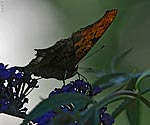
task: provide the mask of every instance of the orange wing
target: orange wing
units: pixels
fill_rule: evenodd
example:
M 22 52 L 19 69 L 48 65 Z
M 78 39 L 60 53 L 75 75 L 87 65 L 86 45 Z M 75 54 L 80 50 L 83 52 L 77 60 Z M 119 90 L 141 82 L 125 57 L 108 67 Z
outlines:
M 80 40 L 75 42 L 74 44 L 75 50 L 76 48 L 75 54 L 76 59 L 76 63 L 78 63 L 87 53 L 94 45 L 99 39 L 107 29 L 113 21 L 117 14 L 117 9 L 113 9 L 113 10 L 106 11 L 105 15 L 100 19 L 96 22 L 84 28 L 83 28 L 77 32 L 73 33 L 72 36 L 74 38 L 81 38 Z

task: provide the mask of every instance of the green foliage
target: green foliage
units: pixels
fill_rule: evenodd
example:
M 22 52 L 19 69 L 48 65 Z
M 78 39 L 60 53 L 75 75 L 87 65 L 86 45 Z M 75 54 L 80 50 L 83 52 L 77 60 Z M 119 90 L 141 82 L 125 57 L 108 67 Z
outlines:
M 30 121 L 40 116 L 50 110 L 54 110 L 58 112 L 57 118 L 56 116 L 53 121 L 53 125 L 57 125 L 62 119 L 66 119 L 70 124 L 73 121 L 77 120 L 79 125 L 85 125 L 85 124 L 89 125 L 93 124 L 95 125 L 99 125 L 99 113 L 100 109 L 112 103 L 121 100 L 123 101 L 118 105 L 116 107 L 112 113 L 112 115 L 115 119 L 119 114 L 126 110 L 127 116 L 131 125 L 139 125 L 140 121 L 139 117 L 140 115 L 140 102 L 143 102 L 146 106 L 150 108 L 150 102 L 142 95 L 150 91 L 150 88 L 142 89 L 140 88 L 140 84 L 143 79 L 150 76 L 150 70 L 146 70 L 146 71 L 142 73 L 138 73 L 116 72 L 116 68 L 119 63 L 131 50 L 132 49 L 129 49 L 122 54 L 121 54 L 112 62 L 113 64 L 113 73 L 105 73 L 96 80 L 92 85 L 93 86 L 98 86 L 103 89 L 102 90 L 110 88 L 115 86 L 120 88 L 119 89 L 115 90 L 111 93 L 109 93 L 103 97 L 96 100 L 95 101 L 93 97 L 89 97 L 81 94 L 74 93 L 70 93 L 58 94 L 44 100 L 35 107 L 29 114 L 26 118 L 23 123 L 23 125 L 27 124 Z M 65 112 L 65 113 L 59 111 L 60 106 L 63 105 L 71 104 L 71 103 L 75 105 L 74 112 L 75 110 L 74 115 Z M 62 125 L 66 125 L 66 123 L 62 123 Z
M 53 96 L 49 98 L 44 100 L 37 105 L 29 114 L 25 119 L 22 124 L 23 125 L 27 124 L 30 121 L 34 119 L 39 117 L 45 113 L 51 110 L 57 110 L 55 111 L 59 110 L 60 106 L 62 105 L 66 105 L 72 103 L 75 105 L 75 110 L 74 108 L 75 112 L 76 112 L 80 110 L 86 106 L 87 104 L 92 103 L 91 97 L 90 99 L 89 97 L 82 94 L 74 93 L 62 93 L 64 94 L 60 93 L 62 94 L 53 95 Z
M 123 89 L 123 88 L 130 91 L 131 92 L 136 92 L 133 94 L 137 95 L 133 98 L 120 98 L 116 99 L 113 101 L 111 102 L 117 101 L 121 99 L 123 99 L 123 102 L 118 106 L 116 108 L 112 113 L 112 116 L 117 117 L 122 111 L 126 110 L 127 116 L 131 125 L 139 125 L 140 123 L 140 118 L 139 120 L 140 112 L 140 104 L 138 100 L 139 100 L 142 101 L 149 107 L 149 101 L 141 95 L 144 94 L 147 92 L 149 92 L 150 88 L 142 89 L 142 91 L 140 87 L 141 81 L 145 78 L 146 78 L 150 76 L 150 70 L 147 70 L 142 73 L 128 73 L 122 72 L 124 73 L 116 72 L 117 65 L 118 66 L 124 57 L 126 57 L 129 52 L 131 52 L 132 48 L 131 48 L 120 54 L 113 60 L 113 61 L 111 65 L 111 72 L 114 72 L 112 73 L 103 73 L 105 74 L 99 77 L 101 78 L 97 78 L 99 79 L 95 81 L 93 85 L 99 85 L 101 88 L 106 89 L 114 86 L 118 86 L 121 85 L 121 87 L 117 90 Z M 138 97 L 139 95 L 140 97 L 140 98 Z M 110 98 L 109 102 L 111 100 Z M 137 101 L 136 98 L 138 99 Z M 128 97 L 127 95 L 126 97 Z
M 140 105 L 139 101 L 135 100 L 134 100 L 130 101 L 130 103 L 128 105 L 126 110 L 128 119 L 129 119 L 130 125 L 139 125 L 140 123 L 140 118 L 139 120 L 140 116 L 139 118 L 140 114 Z
M 145 78 L 149 77 L 150 75 L 150 70 L 149 69 L 147 70 L 144 72 L 143 72 L 141 76 L 137 79 L 135 87 L 138 92 L 141 92 L 140 85 L 141 81 Z
M 129 48 L 131 49 L 128 49 L 124 52 L 115 57 L 113 61 L 112 60 L 111 68 L 112 72 L 117 72 L 115 71 L 117 67 L 126 56 L 131 52 L 133 48 Z

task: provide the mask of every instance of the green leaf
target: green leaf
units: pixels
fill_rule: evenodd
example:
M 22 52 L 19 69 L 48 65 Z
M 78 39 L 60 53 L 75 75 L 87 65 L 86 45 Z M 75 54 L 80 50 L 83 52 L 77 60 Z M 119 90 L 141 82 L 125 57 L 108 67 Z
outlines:
M 128 98 L 126 99 L 113 111 L 112 116 L 115 118 L 123 111 L 127 109 L 128 105 L 130 105 L 130 103 L 132 103 L 137 100 L 133 99 L 130 99 Z M 150 88 L 147 88 L 143 90 L 141 92 L 142 95 L 150 91 Z M 117 101 L 117 100 L 116 99 L 116 101 Z M 136 111 L 136 108 L 135 109 Z M 138 109 L 137 108 L 137 110 L 138 110 Z
M 91 85 L 95 86 L 99 86 L 103 89 L 106 89 L 112 86 L 116 85 L 120 85 L 124 84 L 124 83 L 129 81 L 130 80 L 136 79 L 141 76 L 141 73 L 131 74 L 133 73 L 111 73 L 113 74 L 108 74 L 103 76 L 97 80 Z
M 114 81 L 115 83 L 115 79 L 116 79 L 120 77 L 126 76 L 128 74 L 126 73 L 110 73 L 112 74 L 107 74 L 103 76 L 94 82 L 93 85 L 99 85 L 103 83 L 108 83 L 106 82 Z M 116 82 L 118 83 L 117 79 Z M 113 81 L 113 79 L 114 79 L 114 80 Z
M 99 118 L 99 110 L 95 109 L 92 113 L 91 115 L 86 122 L 88 125 L 93 125 L 91 124 L 95 125 L 99 125 L 99 121 L 100 123 Z
M 131 74 L 123 73 L 115 73 L 111 74 L 108 74 L 103 76 L 96 81 L 91 85 L 96 86 L 101 85 L 99 86 L 103 89 L 110 87 L 114 85 L 119 85 L 131 79 Z
M 139 118 L 140 112 L 140 105 L 139 101 L 135 100 L 136 101 L 131 101 L 128 105 L 126 111 L 128 119 L 129 119 L 130 125 L 139 125 L 140 123 L 140 116 Z
M 99 118 L 99 111 L 96 107 L 97 102 L 96 104 L 95 102 L 95 105 L 90 106 L 89 108 L 84 111 L 80 112 L 81 119 L 79 120 L 83 123 L 82 124 L 86 125 L 84 124 L 91 125 L 93 124 L 94 125 L 99 125 L 99 121 L 100 123 Z
M 81 116 L 85 119 L 83 119 L 84 122 L 89 119 L 93 117 L 95 111 L 97 111 L 103 107 L 115 101 L 117 101 L 121 99 L 125 99 L 127 100 L 124 104 L 119 107 L 117 112 L 113 113 L 113 116 L 117 116 L 119 112 L 120 113 L 123 109 L 124 110 L 127 105 L 130 102 L 134 100 L 137 101 L 135 100 L 140 100 L 142 102 L 150 108 L 150 102 L 143 97 L 143 96 L 138 93 L 132 91 L 126 90 L 121 90 L 110 94 L 99 101 L 100 102 L 95 103 L 95 105 L 93 105 L 88 109 L 86 111 L 82 112 Z
M 138 101 L 134 99 L 125 99 L 125 101 L 119 105 L 116 109 L 112 114 L 112 115 L 115 119 L 123 110 L 126 110 L 127 116 L 129 120 L 130 124 L 131 125 L 139 125 L 140 121 L 139 117 L 140 113 L 140 105 L 139 101 Z
M 97 103 L 96 108 L 100 108 L 99 109 L 108 104 L 112 102 L 115 102 L 113 101 L 119 99 L 117 100 L 122 99 L 124 99 L 120 97 L 135 99 L 139 100 L 149 107 L 150 109 L 150 102 L 148 100 L 138 93 L 132 91 L 126 90 L 121 90 L 116 92 L 115 92 L 107 96 L 101 100 Z
M 91 123 L 92 124 L 90 120 L 93 116 L 95 109 L 94 105 L 93 105 L 84 111 L 80 112 L 81 117 L 80 122 L 81 120 L 82 124 L 86 124 L 84 123 L 87 122 L 90 124 Z M 92 118 L 92 120 L 93 120 L 93 119 Z
M 82 94 L 76 93 L 59 93 L 61 94 L 54 95 L 49 98 L 44 100 L 37 105 L 29 114 L 25 119 L 22 124 L 23 125 L 25 125 L 30 121 L 41 116 L 45 113 L 51 110 L 55 110 L 55 111 L 59 109 L 60 109 L 61 104 L 62 105 L 66 105 L 72 103 L 76 106 L 75 107 L 74 110 L 77 111 L 82 109 L 85 108 L 86 105 L 92 103 L 92 99 L 89 97 Z
M 114 59 L 112 62 L 111 67 L 112 72 L 114 73 L 116 68 L 118 65 L 119 63 L 120 65 L 120 61 L 121 62 L 124 57 L 125 59 L 125 55 L 126 57 L 128 53 L 129 55 L 129 51 L 130 53 L 133 48 L 131 48 L 127 50 L 119 55 L 115 58 Z
M 134 99 L 126 99 L 123 101 L 124 102 L 120 104 L 115 110 L 116 111 L 113 111 L 112 115 L 115 119 L 122 111 L 126 110 L 127 116 L 129 120 L 130 124 L 131 125 L 138 125 L 140 122 L 139 116 L 140 110 L 140 105 L 139 101 L 138 101 Z
M 139 100 L 143 102 L 145 104 L 150 108 L 150 102 L 144 98 L 144 97 L 139 94 L 132 91 L 126 90 L 123 90 L 113 93 L 110 95 L 106 97 L 99 102 L 98 103 L 96 107 L 99 108 L 101 108 L 106 105 L 112 102 L 114 102 L 114 100 L 115 100 L 123 99 L 120 97 L 124 96 L 125 98 L 129 98 L 130 100 L 137 99 L 136 101 Z M 139 114 L 138 114 L 133 118 L 131 118 L 129 117 L 133 117 L 131 116 L 128 117 L 130 118 L 130 122 L 132 122 L 132 124 L 130 125 L 139 125 L 137 124 L 133 124 L 136 123 L 132 120 L 136 120 L 134 119 L 137 118 Z M 126 108 L 125 107 L 128 102 L 125 104 L 123 105 L 121 106 L 123 107 L 120 106 L 117 113 L 122 110 Z M 134 114 L 131 115 L 135 114 L 133 112 L 134 111 L 139 107 L 136 106 L 132 112 Z M 137 111 L 136 113 L 138 113 Z M 114 117 L 114 114 L 113 115 Z
M 61 112 L 57 113 L 57 114 L 52 120 L 49 124 L 52 125 L 60 125 L 60 121 L 61 123 L 61 125 L 71 125 L 71 124 L 75 122 L 73 121 L 78 121 L 78 119 L 75 114 L 71 114 L 70 112 Z
M 140 84 L 143 79 L 149 76 L 150 76 L 150 69 L 146 70 L 146 71 L 142 73 L 142 75 L 137 79 L 135 87 L 138 92 L 141 92 L 140 88 Z
M 99 118 L 99 110 L 97 108 L 94 112 L 93 119 L 93 124 L 95 125 L 99 125 L 99 121 L 100 123 Z
M 127 106 L 130 102 L 131 101 L 133 100 L 131 99 L 126 99 L 112 112 L 112 116 L 115 118 L 123 111 L 125 110 Z

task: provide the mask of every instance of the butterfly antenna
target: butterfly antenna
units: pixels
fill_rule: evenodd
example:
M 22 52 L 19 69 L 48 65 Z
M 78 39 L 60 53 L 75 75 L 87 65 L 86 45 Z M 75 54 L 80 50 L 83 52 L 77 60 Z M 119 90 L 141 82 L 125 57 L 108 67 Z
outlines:
M 103 45 L 102 45 L 100 49 L 98 49 L 88 56 L 87 56 L 81 60 L 78 64 L 82 63 L 84 61 L 90 57 L 101 51 L 101 50 L 107 46 Z
M 98 72 L 98 70 L 90 67 L 89 68 L 85 67 L 77 67 L 82 70 L 86 70 L 86 72 Z

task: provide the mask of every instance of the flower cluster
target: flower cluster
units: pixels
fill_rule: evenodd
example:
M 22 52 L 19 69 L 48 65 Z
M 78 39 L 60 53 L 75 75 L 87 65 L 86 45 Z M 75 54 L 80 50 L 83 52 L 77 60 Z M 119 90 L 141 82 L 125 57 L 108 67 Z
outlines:
M 99 86 L 92 87 L 89 83 L 84 81 L 85 80 L 78 80 L 80 79 L 73 81 L 70 83 L 66 85 L 61 88 L 55 88 L 55 90 L 50 93 L 49 96 L 49 97 L 55 94 L 62 93 L 69 93 L 67 92 L 76 93 L 80 93 L 91 97 L 95 95 L 100 92 L 101 92 L 101 88 L 97 87 Z
M 78 79 L 78 80 L 73 81 L 66 85 L 62 86 L 62 88 L 55 88 L 55 90 L 50 93 L 49 96 L 50 97 L 57 94 L 62 93 L 80 93 L 86 95 L 90 97 L 94 96 L 99 93 L 101 92 L 101 88 L 100 88 L 97 86 L 93 87 L 87 82 L 86 82 L 83 80 Z M 57 113 L 56 112 L 51 110 L 51 111 L 48 112 L 44 114 L 41 117 L 34 119 L 34 123 L 38 123 L 38 125 L 47 125 L 53 120 L 56 115 L 57 117 Z M 102 108 L 100 111 L 100 117 L 99 115 L 100 123 L 100 124 L 105 125 L 112 125 L 114 121 L 113 117 L 107 113 L 105 113 L 106 109 L 107 108 Z M 74 108 L 73 104 L 70 104 L 66 105 L 61 105 L 60 108 L 64 113 L 68 112 L 72 114 L 73 114 L 73 108 Z M 73 121 L 73 122 L 68 125 L 74 125 L 78 124 L 77 121 Z
M 38 80 L 30 76 L 33 75 L 29 73 L 24 71 L 19 68 L 15 67 L 7 68 L 9 66 L 2 63 L 0 63 L 0 112 L 23 118 L 25 118 L 27 109 L 23 104 L 28 103 L 28 99 L 27 96 L 33 89 L 39 87 L 37 86 Z M 97 86 L 93 86 L 89 83 L 83 80 L 78 79 L 78 80 L 73 81 L 66 85 L 63 85 L 62 88 L 56 88 L 49 94 L 49 98 L 54 95 L 61 93 L 78 93 L 83 94 L 87 96 L 92 97 L 101 92 L 101 88 Z M 69 116 L 69 125 L 77 125 L 78 123 L 79 122 L 74 119 L 74 104 L 70 103 L 72 104 L 64 105 L 60 105 L 60 111 L 63 113 L 67 113 L 64 115 L 62 115 L 64 120 L 60 120 L 65 123 L 65 118 L 67 121 Z M 38 118 L 37 118 L 32 121 L 33 123 L 37 123 L 39 125 L 47 125 L 49 124 L 61 114 L 54 110 L 50 110 Z M 99 112 L 99 120 L 101 125 L 112 125 L 114 121 L 113 117 L 107 113 L 106 112 L 107 108 L 103 107 Z M 68 115 L 66 114 L 70 114 L 72 115 Z M 64 116 L 67 115 L 67 116 L 67 117 Z
M 106 113 L 107 107 L 102 107 L 104 108 L 101 108 L 99 112 L 100 112 L 100 120 L 102 124 L 103 125 L 112 125 L 114 123 L 114 119 L 110 114 Z
M 10 114 L 19 117 L 25 117 L 27 109 L 27 108 L 23 106 L 25 105 L 23 104 L 28 103 L 28 98 L 25 97 L 32 91 L 32 89 L 36 87 L 37 81 L 36 79 L 31 78 L 31 74 L 30 74 L 23 72 L 19 72 L 21 71 L 17 70 L 17 67 L 6 68 L 9 66 L 7 64 L 6 66 L 2 63 L 0 63 L 0 112 L 3 113 Z

